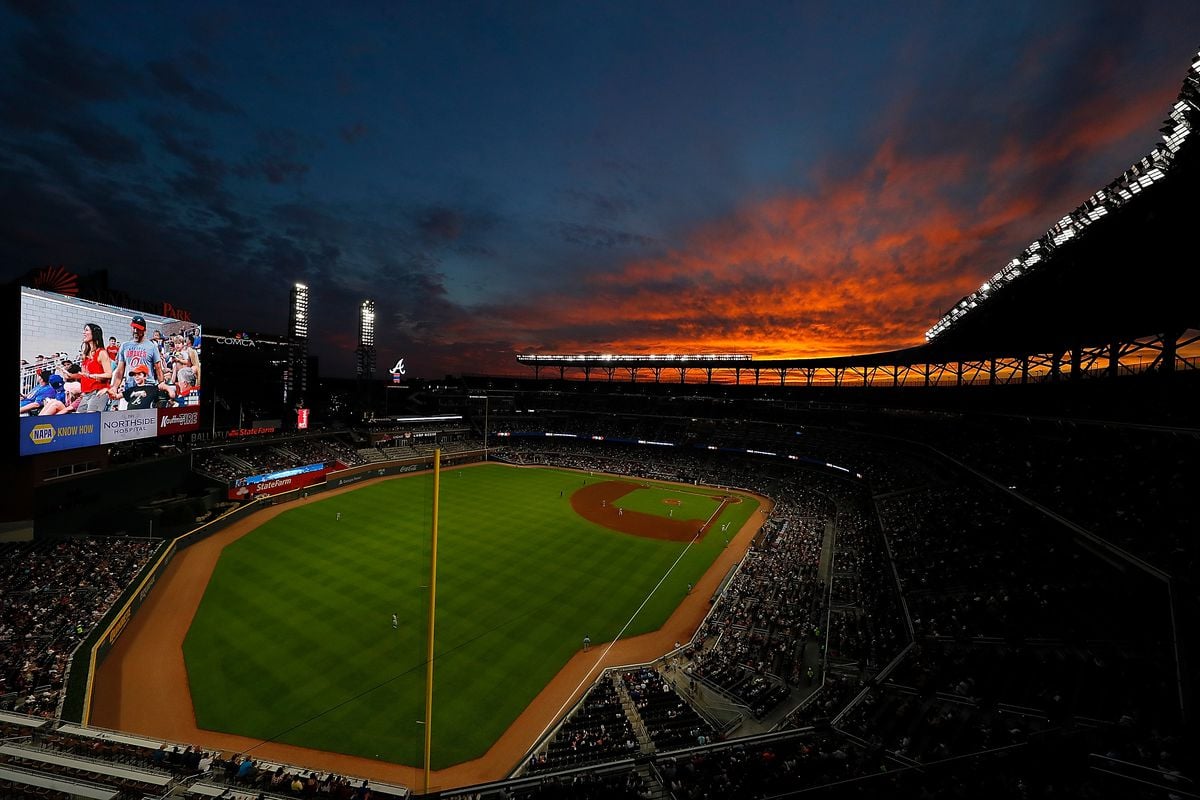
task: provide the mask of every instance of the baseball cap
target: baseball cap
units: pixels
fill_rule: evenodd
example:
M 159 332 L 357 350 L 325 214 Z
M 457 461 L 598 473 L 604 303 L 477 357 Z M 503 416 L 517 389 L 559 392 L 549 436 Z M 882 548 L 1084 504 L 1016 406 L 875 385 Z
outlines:
M 131 320 L 130 324 L 132 328 L 140 329 L 144 331 L 146 328 L 146 323 L 144 319 L 141 315 L 135 315 Z
M 131 374 L 149 374 L 149 370 L 147 366 L 143 364 L 132 367 Z

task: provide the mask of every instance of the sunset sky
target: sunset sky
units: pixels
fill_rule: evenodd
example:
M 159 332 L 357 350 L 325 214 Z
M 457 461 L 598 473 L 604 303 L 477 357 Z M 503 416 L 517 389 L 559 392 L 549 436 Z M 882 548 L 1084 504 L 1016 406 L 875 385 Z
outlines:
M 760 357 L 845 354 L 915 345 L 941 314 L 1080 202 L 1150 150 L 1200 41 L 1196 2 L 865 3 L 551 2 L 223 3 L 74 3 L 11 0 L 0 8 L 0 281 L 48 264 L 83 273 L 108 268 L 113 288 L 187 308 L 203 324 L 276 333 L 286 330 L 288 288 L 297 280 L 311 286 L 312 344 L 324 374 L 352 375 L 358 300 L 378 302 L 380 366 L 404 356 L 411 373 L 524 372 L 514 352 L 748 352 Z

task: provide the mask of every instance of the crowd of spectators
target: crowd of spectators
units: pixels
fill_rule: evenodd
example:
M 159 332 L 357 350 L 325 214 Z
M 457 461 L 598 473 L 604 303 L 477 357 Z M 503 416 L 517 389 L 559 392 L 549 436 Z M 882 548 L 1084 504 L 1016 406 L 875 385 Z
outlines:
M 655 668 L 643 667 L 636 670 L 623 673 L 619 676 L 633 704 L 637 715 L 658 753 L 690 746 L 707 744 L 714 741 L 715 733 L 713 726 L 693 708 Z
M 836 498 L 836 510 L 802 514 L 795 524 L 787 502 L 782 501 L 709 621 L 707 646 L 695 648 L 695 666 L 725 680 L 724 692 L 748 675 L 800 677 L 784 668 L 802 648 L 779 637 L 784 630 L 816 640 L 825 605 L 818 591 L 829 590 L 827 666 L 824 689 L 788 721 L 796 726 L 841 716 L 843 728 L 875 759 L 889 758 L 894 769 L 1063 735 L 1054 725 L 1085 718 L 1138 731 L 1127 748 L 1142 763 L 1154 763 L 1148 741 L 1158 741 L 1157 724 L 1169 721 L 1174 703 L 1168 625 L 1170 609 L 1163 584 L 1117 565 L 1078 545 L 1067 527 L 924 449 L 890 441 L 872 448 L 867 436 L 851 434 L 841 441 L 849 461 L 864 470 L 876 502 L 846 492 Z M 622 458 L 617 446 L 570 439 L 512 437 L 516 459 L 614 472 L 647 470 L 644 458 Z M 720 482 L 724 471 L 690 450 L 672 450 L 654 462 L 669 477 Z M 828 587 L 813 580 L 812 554 L 820 554 L 817 519 L 835 516 L 837 535 Z M 762 460 L 742 476 L 781 499 L 791 485 L 772 461 Z M 901 653 L 909 638 L 904 612 L 894 587 L 899 579 L 917 643 L 881 685 L 871 677 Z M 674 423 L 636 420 L 616 430 L 660 436 Z M 740 787 L 750 762 L 730 760 L 720 780 Z M 567 416 L 552 420 L 546 429 L 587 432 L 588 426 Z M 1008 772 L 1007 788 L 1025 788 L 1026 771 Z M 974 786 L 970 777 L 954 773 L 953 785 Z M 887 783 L 912 786 L 913 777 L 892 777 Z M 581 421 L 605 430 L 598 414 Z M 847 774 L 870 775 L 860 764 Z M 1071 781 L 1089 784 L 1076 770 Z M 698 429 L 694 419 L 679 428 Z M 745 671 L 731 677 L 731 664 Z
M 793 468 L 763 459 L 722 457 L 695 450 L 668 450 L 651 462 L 630 457 L 630 446 L 590 441 L 582 443 L 552 437 L 551 446 L 538 439 L 514 438 L 501 456 L 522 463 L 534 463 L 690 482 L 696 480 L 717 485 L 744 482 L 750 474 L 757 489 L 773 496 L 776 505 L 738 570 L 721 595 L 694 645 L 685 649 L 687 676 L 746 707 L 760 720 L 791 696 L 794 688 L 813 688 L 821 673 L 827 605 L 826 585 L 818 573 L 827 530 L 837 518 L 845 531 L 840 580 L 846 591 L 854 590 L 854 597 L 838 597 L 844 609 L 833 638 L 837 656 L 875 667 L 882 656 L 892 657 L 899 650 L 902 630 L 894 583 L 886 573 L 883 546 L 872 517 L 868 516 L 869 501 L 860 488 L 806 473 L 800 480 Z M 851 619 L 848 603 L 857 603 Z
M 193 465 L 197 472 L 225 483 L 234 483 L 239 479 L 317 463 L 338 464 L 348 467 L 370 463 L 426 457 L 438 448 L 445 454 L 482 449 L 482 442 L 466 427 L 449 430 L 409 431 L 410 436 L 391 436 L 371 445 L 363 435 L 355 437 L 353 443 L 339 435 L 326 435 L 277 437 L 248 444 L 228 445 L 196 450 Z
M 371 463 L 427 457 L 436 449 L 441 449 L 444 454 L 483 449 L 482 431 L 476 433 L 469 425 L 462 423 L 435 423 L 395 425 L 384 421 L 377 421 L 365 433 L 355 432 L 355 449 L 361 459 Z
M 1050 723 L 1042 716 L 1014 713 L 966 702 L 956 697 L 946 698 L 933 695 L 922 695 L 888 686 L 873 688 L 842 722 L 842 729 L 862 739 L 873 747 L 879 747 L 904 759 L 919 762 L 936 761 L 969 753 L 1001 747 L 1023 741 L 1036 732 L 1049 727 Z
M 857 665 L 860 677 L 876 672 L 899 653 L 907 638 L 895 580 L 875 515 L 868 504 L 846 497 L 839 504 L 830 591 L 831 613 L 829 623 L 828 660 L 848 666 Z
M 1200 544 L 1188 532 L 1200 529 L 1200 512 L 1190 500 L 1192 487 L 1200 480 L 1200 461 L 1195 458 L 1197 444 L 1194 432 L 1064 420 L 1046 420 L 991 416 L 962 420 L 957 435 L 950 435 L 940 426 L 912 424 L 912 434 L 1014 491 L 1037 501 L 1088 530 L 1175 576 L 1193 575 L 1200 566 Z
M 821 666 L 815 656 L 822 644 L 821 633 L 825 625 L 826 595 L 818 573 L 827 530 L 835 514 L 835 505 L 827 494 L 795 480 L 774 485 L 776 505 L 701 633 L 707 644 L 699 648 L 690 669 L 693 675 L 739 700 L 759 719 L 790 696 L 792 687 L 812 686 Z M 806 661 L 806 651 L 815 655 Z
M 997 490 L 967 478 L 957 485 L 931 486 L 881 498 L 878 503 L 918 635 L 959 637 L 1000 636 L 1010 638 L 1102 638 L 1111 634 L 1113 626 L 1133 622 L 1128 601 L 1108 590 L 1118 571 L 1076 544 L 1061 524 L 1023 505 L 1006 500 Z
M 225 483 L 233 483 L 242 478 L 318 463 L 331 464 L 340 463 L 346 466 L 355 466 L 366 462 L 356 450 L 336 436 L 300 437 L 262 442 L 244 446 L 213 448 L 195 451 L 193 467 L 197 472 Z
M 225 758 L 220 754 L 206 754 L 212 760 L 207 773 L 219 783 L 249 788 L 254 791 L 267 792 L 275 796 L 308 798 L 323 796 L 336 800 L 370 800 L 375 797 L 387 796 L 377 788 L 372 788 L 369 781 L 362 779 L 354 779 L 334 773 L 300 769 L 288 766 L 258 761 L 246 754 L 235 754 Z
M 922 693 L 957 698 L 980 706 L 999 705 L 1035 711 L 1048 719 L 1060 721 L 1076 717 L 1104 720 L 1116 723 L 1143 715 L 1143 703 L 1148 698 L 1155 699 L 1155 705 L 1169 704 L 1171 687 L 1161 682 L 1168 665 L 1154 662 L 1151 654 L 1119 640 L 1097 640 L 1070 643 L 1058 642 L 964 642 L 924 639 L 890 677 L 891 683 Z
M 570 770 L 585 765 L 635 757 L 644 750 L 643 743 L 659 753 L 707 744 L 718 738 L 712 724 L 700 714 L 675 689 L 657 667 L 645 666 L 636 669 L 604 676 L 593 686 L 580 704 L 545 744 L 527 760 L 524 775 Z M 571 781 L 564 785 L 578 788 L 578 783 Z
M 1163 499 L 1160 509 L 1134 499 L 1147 482 L 1153 454 L 1140 448 L 1114 455 L 1119 467 L 1102 476 L 1082 467 L 1101 452 L 1104 437 L 1060 430 L 1070 446 L 1040 454 L 1047 428 L 1009 442 L 947 434 L 927 440 L 1003 484 L 991 485 L 920 447 L 822 428 L 770 422 L 717 425 L 689 399 L 685 415 L 657 413 L 649 401 L 638 415 L 567 413 L 537 415 L 538 429 L 679 443 L 674 447 L 624 445 L 565 437 L 494 436 L 491 441 L 507 460 L 754 489 L 779 501 L 694 646 L 687 648 L 692 676 L 766 715 L 795 689 L 820 680 L 822 688 L 787 724 L 838 719 L 834 731 L 802 731 L 770 742 L 714 745 L 707 721 L 653 669 L 635 670 L 595 685 L 578 711 L 526 768 L 530 775 L 631 757 L 641 751 L 639 723 L 658 751 L 695 746 L 697 750 L 654 760 L 662 781 L 677 799 L 762 796 L 788 789 L 862 778 L 864 787 L 914 788 L 929 780 L 959 796 L 994 796 L 998 789 L 1041 797 L 1029 784 L 1040 770 L 1010 754 L 976 762 L 977 753 L 1055 752 L 1076 758 L 1083 738 L 1091 752 L 1176 773 L 1186 765 L 1181 741 L 1171 733 L 1176 698 L 1165 585 L 1079 544 L 1067 528 L 1011 494 L 1024 494 L 1161 565 L 1185 569 L 1191 552 L 1175 526 L 1147 538 L 1147 528 L 1175 507 L 1165 496 L 1194 467 L 1182 465 L 1144 497 Z M 10 592 L 18 577 L 8 559 L 5 551 L 2 639 L 6 698 L 37 714 L 48 710 L 29 690 L 40 680 L 59 681 L 76 614 L 45 601 L 41 587 L 60 581 L 53 574 Z M 339 795 L 353 783 L 279 767 L 244 767 L 213 755 L 210 772 L 256 790 Z M 515 790 L 509 796 L 547 797 L 642 796 L 648 789 L 638 771 L 597 769 Z M 819 456 L 861 472 L 863 483 L 798 471 L 781 459 L 757 458 L 692 446 L 702 443 Z M 236 450 L 220 456 L 240 470 L 277 470 L 275 459 L 309 461 L 322 439 L 256 446 L 253 460 Z M 88 598 L 121 592 L 123 581 L 108 589 L 93 586 L 64 602 L 96 615 Z M 909 642 L 897 581 L 917 640 L 893 670 L 875 677 Z M 1075 760 L 1059 786 L 1095 789 Z M 186 749 L 162 755 L 198 770 L 208 754 Z M 500 419 L 501 433 L 533 429 L 529 426 Z M 914 767 L 961 763 L 922 775 Z M 830 555 L 828 575 L 822 580 L 822 553 Z M 67 567 L 66 583 L 81 576 Z
M 67 663 L 76 645 L 87 635 L 162 544 L 160 540 L 113 537 L 67 538 L 50 541 L 0 545 L 0 680 L 0 702 L 6 708 L 33 715 L 52 716 L 56 712 L 63 685 Z
M 497 458 L 524 465 L 545 465 L 670 481 L 742 488 L 763 488 L 746 486 L 744 465 L 731 458 L 723 458 L 711 452 L 685 449 L 645 446 L 631 452 L 630 445 L 599 442 L 585 444 L 562 439 L 549 446 L 543 438 L 499 438 L 495 440 Z
M 494 793 L 449 796 L 483 800 L 495 797 L 504 800 L 648 800 L 656 796 L 637 769 L 625 767 L 614 770 L 601 770 L 582 772 L 561 776 L 549 776 L 535 784 L 506 788 Z
M 0 733 L 6 740 L 24 742 L 40 750 L 51 750 L 97 766 L 87 773 L 91 781 L 108 782 L 125 788 L 118 773 L 105 771 L 103 764 L 127 766 L 155 774 L 170 775 L 176 784 L 199 782 L 234 789 L 243 789 L 255 796 L 266 793 L 273 797 L 327 797 L 331 800 L 365 800 L 404 796 L 407 791 L 402 787 L 374 784 L 364 779 L 258 760 L 246 754 L 205 749 L 197 746 L 156 743 L 148 739 L 141 745 L 126 737 L 120 740 L 101 734 L 82 735 L 50 726 L 39 728 L 0 723 Z M 43 772 L 55 766 L 41 759 L 29 762 Z M 72 776 L 80 770 L 73 765 L 63 765 L 63 775 Z M 132 796 L 143 797 L 145 792 L 135 792 Z
M 562 770 L 593 763 L 631 757 L 639 751 L 637 738 L 614 684 L 610 679 L 605 678 L 600 680 L 591 688 L 578 709 L 563 723 L 541 751 L 530 757 L 526 766 L 526 774 Z
M 723 748 L 660 760 L 656 765 L 665 786 L 676 800 L 717 800 L 725 798 L 763 798 L 807 785 L 818 786 L 878 771 L 881 760 L 878 755 L 871 756 L 835 734 L 810 734 L 761 744 L 732 744 Z
M 783 419 L 778 406 L 756 406 L 753 411 L 770 419 L 733 416 L 721 401 L 704 402 L 696 398 L 660 398 L 655 402 L 640 397 L 607 395 L 590 399 L 557 395 L 553 402 L 581 405 L 589 410 L 571 413 L 561 409 L 545 409 L 526 413 L 493 415 L 490 427 L 497 442 L 507 439 L 526 448 L 542 451 L 547 459 L 567 448 L 579 454 L 596 453 L 596 444 L 615 440 L 661 443 L 662 447 L 653 449 L 655 462 L 700 454 L 725 461 L 750 451 L 809 465 L 837 465 L 850 473 L 867 477 L 876 493 L 912 486 L 918 474 L 931 468 L 905 445 L 851 433 L 822 424 L 803 424 Z M 615 413 L 621 407 L 638 409 L 636 413 Z

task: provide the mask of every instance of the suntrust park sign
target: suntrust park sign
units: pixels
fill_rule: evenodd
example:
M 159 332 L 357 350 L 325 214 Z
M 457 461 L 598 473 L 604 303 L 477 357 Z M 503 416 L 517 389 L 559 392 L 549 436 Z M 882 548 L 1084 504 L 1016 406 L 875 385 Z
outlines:
M 157 409 L 145 409 L 109 412 L 101 414 L 100 427 L 100 440 L 102 444 L 153 437 L 156 433 L 158 420 Z

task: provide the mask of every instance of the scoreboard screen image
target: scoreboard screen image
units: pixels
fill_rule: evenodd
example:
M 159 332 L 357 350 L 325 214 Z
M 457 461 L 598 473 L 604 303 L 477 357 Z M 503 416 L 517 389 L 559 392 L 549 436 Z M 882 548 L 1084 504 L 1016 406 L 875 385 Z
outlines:
M 22 287 L 19 342 L 20 454 L 26 455 L 191 432 L 200 429 L 200 402 L 203 371 L 201 355 L 201 325 L 188 320 Z

